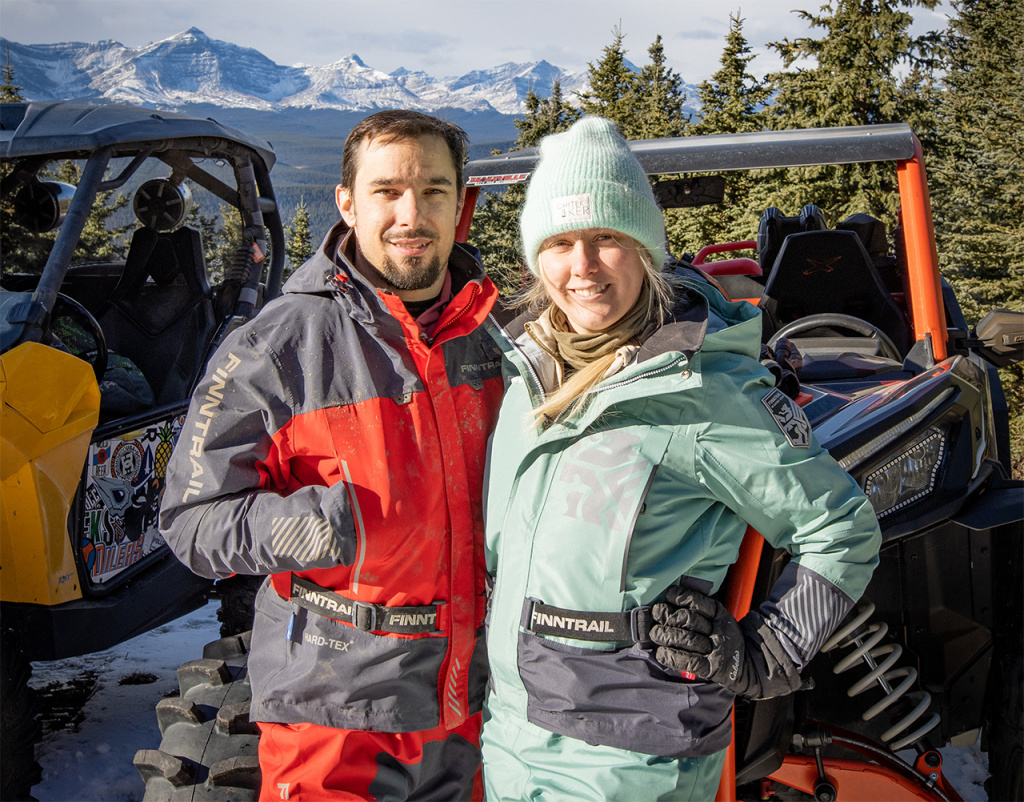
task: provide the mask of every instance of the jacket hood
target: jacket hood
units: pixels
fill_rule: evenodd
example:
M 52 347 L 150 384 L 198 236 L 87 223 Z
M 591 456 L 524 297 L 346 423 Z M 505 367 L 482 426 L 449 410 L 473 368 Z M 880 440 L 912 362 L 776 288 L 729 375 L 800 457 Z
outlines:
M 757 307 L 745 301 L 729 301 L 711 284 L 703 280 L 679 277 L 678 281 L 690 292 L 683 296 L 692 306 L 695 292 L 703 298 L 706 327 L 703 338 L 695 350 L 700 350 L 706 353 L 727 352 L 748 356 L 756 360 L 760 359 L 760 349 L 762 332 L 761 313 Z M 678 321 L 680 300 L 672 314 L 673 322 L 667 322 L 663 329 L 669 334 Z M 649 340 L 656 341 L 658 337 L 657 331 Z

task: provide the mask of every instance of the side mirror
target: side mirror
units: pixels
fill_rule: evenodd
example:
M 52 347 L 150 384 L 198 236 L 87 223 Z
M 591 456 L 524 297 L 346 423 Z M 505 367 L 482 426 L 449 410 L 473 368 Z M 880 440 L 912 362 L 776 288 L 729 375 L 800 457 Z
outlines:
M 30 231 L 37 234 L 51 231 L 59 227 L 63 221 L 75 192 L 75 187 L 65 183 L 50 181 L 33 181 L 20 188 L 14 198 L 14 220 Z
M 997 367 L 1004 367 L 1024 360 L 1024 312 L 996 309 L 987 314 L 976 326 L 976 336 L 979 343 L 977 350 L 987 360 Z

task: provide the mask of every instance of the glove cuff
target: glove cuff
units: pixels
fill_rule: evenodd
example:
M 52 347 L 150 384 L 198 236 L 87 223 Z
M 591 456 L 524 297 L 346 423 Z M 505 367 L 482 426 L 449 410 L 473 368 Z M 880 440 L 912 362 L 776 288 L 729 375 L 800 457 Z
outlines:
M 752 688 L 751 698 L 764 699 L 786 695 L 799 689 L 802 683 L 799 670 L 766 620 L 756 611 L 750 611 L 739 623 L 749 651 L 749 658 L 757 675 L 757 688 Z

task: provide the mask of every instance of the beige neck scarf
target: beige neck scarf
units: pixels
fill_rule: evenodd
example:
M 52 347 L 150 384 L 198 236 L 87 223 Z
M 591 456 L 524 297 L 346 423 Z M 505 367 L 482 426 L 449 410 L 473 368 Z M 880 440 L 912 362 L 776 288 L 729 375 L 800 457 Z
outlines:
M 601 332 L 590 334 L 583 334 L 572 332 L 565 314 L 553 303 L 543 314 L 549 316 L 550 326 L 546 327 L 553 339 L 559 356 L 566 365 L 575 370 L 579 370 L 597 359 L 613 353 L 640 335 L 648 316 L 648 307 L 651 293 L 649 283 L 645 281 L 637 300 L 626 315 L 610 328 Z

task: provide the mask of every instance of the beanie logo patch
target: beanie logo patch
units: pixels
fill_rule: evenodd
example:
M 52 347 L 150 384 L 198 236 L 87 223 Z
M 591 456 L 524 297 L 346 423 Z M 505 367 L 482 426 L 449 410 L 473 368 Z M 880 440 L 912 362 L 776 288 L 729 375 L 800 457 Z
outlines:
M 562 196 L 551 201 L 552 215 L 552 224 L 559 226 L 566 224 L 585 223 L 593 223 L 593 206 L 590 192 L 574 195 Z

